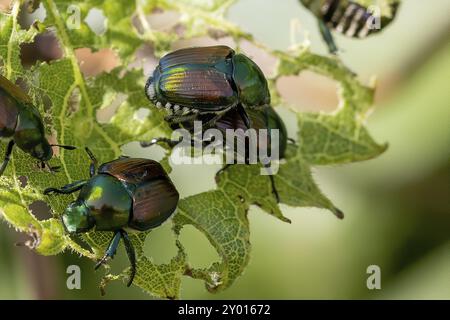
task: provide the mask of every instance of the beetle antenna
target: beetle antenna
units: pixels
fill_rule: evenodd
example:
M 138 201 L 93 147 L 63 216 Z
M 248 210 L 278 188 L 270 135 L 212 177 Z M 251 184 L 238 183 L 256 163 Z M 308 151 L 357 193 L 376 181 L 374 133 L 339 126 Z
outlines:
M 54 146 L 62 148 L 68 150 L 73 150 L 77 148 L 75 146 L 65 145 L 55 144 L 51 144 L 51 146 Z

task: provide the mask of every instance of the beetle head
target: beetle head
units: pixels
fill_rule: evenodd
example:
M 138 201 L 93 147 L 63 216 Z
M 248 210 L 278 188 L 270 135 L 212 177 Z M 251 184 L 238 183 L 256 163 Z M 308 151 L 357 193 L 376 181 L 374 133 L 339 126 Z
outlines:
M 46 139 L 43 139 L 43 140 L 31 148 L 30 154 L 35 158 L 40 160 L 43 161 L 47 161 L 51 159 L 53 155 L 53 151 L 50 145 Z
M 63 224 L 66 230 L 70 233 L 79 233 L 86 232 L 93 228 L 95 224 L 95 221 L 90 212 L 90 210 L 82 200 L 78 200 L 71 203 L 65 210 L 62 217 Z

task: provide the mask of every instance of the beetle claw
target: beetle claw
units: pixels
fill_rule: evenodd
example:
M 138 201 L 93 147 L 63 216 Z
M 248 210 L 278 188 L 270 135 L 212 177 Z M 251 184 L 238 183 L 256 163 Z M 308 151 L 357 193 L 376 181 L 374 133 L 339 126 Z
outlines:
M 287 138 L 287 141 L 294 145 L 295 146 L 297 146 L 297 144 L 295 140 L 296 139 L 291 138 Z
M 106 263 L 110 257 L 108 254 L 105 254 L 96 264 L 94 268 L 96 270 L 102 265 Z
M 55 167 L 50 167 L 50 171 L 54 173 L 59 172 L 59 169 L 62 167 L 58 166 L 53 166 Z
M 44 195 L 48 195 L 54 193 L 55 193 L 55 188 L 46 188 L 43 193 Z

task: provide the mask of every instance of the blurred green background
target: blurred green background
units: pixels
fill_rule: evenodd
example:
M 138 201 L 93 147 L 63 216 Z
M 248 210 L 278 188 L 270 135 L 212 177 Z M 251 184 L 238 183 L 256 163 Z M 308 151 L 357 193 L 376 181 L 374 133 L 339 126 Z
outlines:
M 450 25 L 448 17 L 450 2 L 446 0 L 423 1 L 417 0 L 404 0 L 395 21 L 382 34 L 363 40 L 354 40 L 335 35 L 343 61 L 367 83 L 376 75 L 378 80 L 376 106 L 368 124 L 371 133 L 377 141 L 390 143 L 387 152 L 377 159 L 351 165 L 314 168 L 314 174 L 324 192 L 347 214 L 342 222 L 328 212 L 319 209 L 282 207 L 284 214 L 292 220 L 292 224 L 282 223 L 253 206 L 249 213 L 252 249 L 251 261 L 245 272 L 232 287 L 216 295 L 206 292 L 202 282 L 185 277 L 182 282 L 182 299 L 319 299 L 450 299 Z M 14 243 L 25 238 L 1 222 L 0 227 L 0 299 L 64 299 L 101 298 L 98 286 L 103 271 L 94 272 L 92 262 L 69 253 L 54 257 L 42 257 L 23 247 L 15 247 Z M 326 54 L 315 20 L 296 0 L 240 0 L 230 8 L 228 18 L 272 48 L 285 50 L 295 42 L 302 42 L 307 32 L 313 51 Z M 290 107 L 302 110 L 330 111 L 335 107 L 336 97 L 334 83 L 310 73 L 297 77 L 282 78 L 277 85 Z M 213 188 L 215 167 L 175 169 L 171 176 L 184 196 Z M 219 258 L 204 236 L 191 226 L 182 230 L 181 239 L 194 266 L 206 266 Z M 150 234 L 145 249 L 155 262 L 167 262 L 176 252 L 170 221 Z M 149 299 L 148 295 L 136 288 L 127 288 L 121 283 L 113 283 L 107 289 L 106 299 Z M 72 264 L 80 265 L 82 272 L 82 290 L 66 289 L 66 267 Z M 378 265 L 381 269 L 381 290 L 368 290 L 366 286 L 368 265 Z M 134 144 L 123 149 L 127 154 L 158 157 L 158 151 L 139 150 Z M 270 74 L 270 59 L 248 47 L 257 62 Z M 128 263 L 122 247 L 112 266 L 117 271 Z M 211 41 L 206 38 L 177 44 L 183 46 Z M 283 117 L 294 132 L 288 111 L 280 110 Z M 160 17 L 149 18 L 155 23 L 165 20 Z

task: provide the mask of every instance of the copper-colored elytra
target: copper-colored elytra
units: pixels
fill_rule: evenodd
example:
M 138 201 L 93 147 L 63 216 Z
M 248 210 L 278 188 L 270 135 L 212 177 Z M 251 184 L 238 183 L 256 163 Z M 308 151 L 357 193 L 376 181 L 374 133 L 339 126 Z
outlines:
M 160 178 L 167 177 L 167 175 L 163 168 L 158 162 L 148 159 L 135 158 L 131 159 L 127 158 L 123 158 L 112 162 L 106 163 L 101 166 L 98 171 L 100 173 L 107 173 L 123 181 L 126 181 L 132 183 L 138 183 L 155 179 Z

